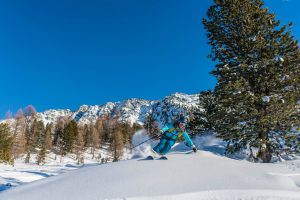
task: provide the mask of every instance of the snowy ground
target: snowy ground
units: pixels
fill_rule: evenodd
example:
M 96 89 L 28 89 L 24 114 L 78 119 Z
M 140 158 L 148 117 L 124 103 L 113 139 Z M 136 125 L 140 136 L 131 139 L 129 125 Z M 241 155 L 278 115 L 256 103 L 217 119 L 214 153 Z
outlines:
M 145 145 L 134 152 L 135 159 L 115 163 L 111 163 L 100 165 L 90 165 L 55 176 L 36 181 L 13 188 L 0 193 L 0 199 L 11 200 L 48 200 L 53 199 L 57 200 L 64 199 L 80 200 L 84 199 L 93 200 L 105 199 L 140 200 L 156 199 L 161 200 L 257 200 L 300 200 L 300 160 L 289 161 L 272 164 L 257 164 L 242 160 L 232 159 L 222 156 L 222 142 L 209 137 L 204 139 L 200 139 L 196 142 L 202 150 L 197 153 L 188 154 L 184 153 L 188 149 L 181 145 L 176 146 L 173 151 L 168 155 L 169 161 L 162 160 L 146 161 L 139 158 L 149 150 L 149 146 Z M 72 166 L 64 166 L 63 170 L 75 169 Z M 39 173 L 32 173 L 37 177 Z M 1 166 L 1 178 L 3 171 Z M 9 172 L 6 177 L 9 178 Z M 135 142 L 138 142 L 138 137 Z
M 70 170 L 78 169 L 80 166 L 68 164 L 64 165 L 60 164 L 48 164 L 44 166 L 39 166 L 35 164 L 24 164 L 24 160 L 22 163 L 21 161 L 16 163 L 15 167 L 13 167 L 9 165 L 5 165 L 1 164 L 0 167 L 0 191 L 6 190 L 20 185 L 45 178 L 56 175 L 66 172 Z
M 9 189 L 31 182 L 45 178 L 57 175 L 86 166 L 95 165 L 101 163 L 101 158 L 107 158 L 108 156 L 105 151 L 96 151 L 94 159 L 92 155 L 88 149 L 84 154 L 85 159 L 83 164 L 78 165 L 75 155 L 70 154 L 64 157 L 57 156 L 52 153 L 47 155 L 46 160 L 46 164 L 42 165 L 37 165 L 35 161 L 36 161 L 36 155 L 32 155 L 31 161 L 28 165 L 24 163 L 25 158 L 23 157 L 16 160 L 14 166 L 2 164 L 0 164 L 0 192 Z M 126 154 L 127 159 L 130 156 Z M 101 154 L 101 157 L 98 156 Z

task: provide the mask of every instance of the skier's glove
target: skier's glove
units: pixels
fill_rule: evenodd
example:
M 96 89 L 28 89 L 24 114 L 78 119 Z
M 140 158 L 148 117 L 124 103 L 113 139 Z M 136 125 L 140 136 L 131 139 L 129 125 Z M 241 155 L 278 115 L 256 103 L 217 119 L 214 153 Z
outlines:
M 193 145 L 192 149 L 196 154 L 197 150 L 197 149 L 195 145 Z
M 156 136 L 156 138 L 161 138 L 164 133 L 161 129 L 160 131 Z

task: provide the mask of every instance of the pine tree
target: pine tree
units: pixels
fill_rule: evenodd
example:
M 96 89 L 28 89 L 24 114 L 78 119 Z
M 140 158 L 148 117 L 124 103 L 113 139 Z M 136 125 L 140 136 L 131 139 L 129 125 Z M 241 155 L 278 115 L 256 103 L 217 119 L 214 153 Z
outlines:
M 208 131 L 215 131 L 214 118 L 216 112 L 216 104 L 214 94 L 209 90 L 206 91 L 202 91 L 199 96 L 199 104 L 197 108 L 192 112 L 192 116 L 190 122 L 189 120 L 188 128 L 193 135 L 195 134 L 199 134 L 204 133 Z
M 61 156 L 65 155 L 64 146 L 63 137 L 65 124 L 67 123 L 65 118 L 58 118 L 56 123 L 55 124 L 54 130 L 53 143 L 52 143 L 54 148 L 53 148 L 56 155 L 61 155 Z
M 108 144 L 111 142 L 112 129 L 113 125 L 112 120 L 108 115 L 104 115 L 102 116 L 101 116 L 100 120 L 102 121 L 102 125 L 103 129 L 101 134 L 102 136 L 102 140 L 101 140 L 103 145 Z
M 32 128 L 33 144 L 33 148 L 39 147 L 41 145 L 39 144 L 44 144 L 45 142 L 45 127 L 43 122 L 41 121 L 39 121 L 35 120 Z
M 38 165 L 45 164 L 46 152 L 46 148 L 45 144 L 42 144 L 38 152 L 37 159 L 37 163 Z
M 12 164 L 14 163 L 13 156 L 12 148 L 13 142 L 13 135 L 11 132 L 8 124 L 0 123 L 0 162 L 8 163 Z
M 83 127 L 83 134 L 84 146 L 86 147 L 90 147 L 92 142 L 91 130 L 88 124 L 85 124 Z
M 78 134 L 78 129 L 77 122 L 75 120 L 71 120 L 65 127 L 63 133 L 63 147 L 65 152 L 67 153 L 71 153 L 73 151 L 76 138 Z
M 153 137 L 159 134 L 160 132 L 160 128 L 158 123 L 155 119 L 153 114 L 152 112 L 148 114 L 145 120 L 144 125 L 145 130 L 146 130 L 150 137 Z
M 29 163 L 30 162 L 31 154 L 35 152 L 37 147 L 40 147 L 41 141 L 41 140 L 44 136 L 45 130 L 43 122 L 36 119 L 35 118 L 30 127 L 27 128 L 25 132 L 26 132 L 25 137 L 26 135 L 26 144 L 27 154 L 25 159 L 25 163 Z
M 247 148 L 251 151 L 257 149 L 258 153 L 252 157 L 265 162 L 270 162 L 273 155 L 299 151 L 299 135 L 293 133 L 293 128 L 300 125 L 299 116 L 296 112 L 299 99 L 300 74 L 300 54 L 298 50 L 298 43 L 291 35 L 291 23 L 287 26 L 280 26 L 280 21 L 275 19 L 275 14 L 269 12 L 261 0 L 226 0 L 222 1 L 215 1 L 215 5 L 211 6 L 207 13 L 207 18 L 203 20 L 212 49 L 210 57 L 217 63 L 216 69 L 211 73 L 216 76 L 218 82 L 215 91 L 218 112 L 215 124 L 218 134 L 228 142 L 227 153 L 233 153 Z
M 123 122 L 118 124 L 121 134 L 122 134 L 123 142 L 126 147 L 130 147 L 130 146 L 132 143 L 132 139 L 133 135 L 135 132 L 134 127 L 131 126 L 131 124 L 126 122 Z M 134 126 L 134 124 L 132 125 Z
M 51 148 L 51 124 L 47 124 L 45 130 L 44 125 L 42 122 L 39 122 L 38 125 L 39 129 L 38 127 L 39 134 L 38 147 L 39 148 L 37 158 L 37 163 L 38 165 L 43 164 L 45 164 L 45 162 L 47 150 Z

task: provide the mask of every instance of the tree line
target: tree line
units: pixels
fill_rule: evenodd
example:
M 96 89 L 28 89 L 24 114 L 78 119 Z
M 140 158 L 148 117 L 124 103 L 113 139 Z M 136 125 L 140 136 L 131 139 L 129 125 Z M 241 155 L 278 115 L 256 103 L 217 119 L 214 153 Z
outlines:
M 38 164 L 44 164 L 46 161 L 46 155 L 51 152 L 55 153 L 55 160 L 59 155 L 61 158 L 69 154 L 75 154 L 78 164 L 84 163 L 84 153 L 88 151 L 92 154 L 92 158 L 99 159 L 103 162 L 120 160 L 126 148 L 130 148 L 133 134 L 138 130 L 143 128 L 138 124 L 131 124 L 119 121 L 119 115 L 117 114 L 113 117 L 106 115 L 99 117 L 96 122 L 82 125 L 79 125 L 74 119 L 70 119 L 66 117 L 61 117 L 53 124 L 45 124 L 37 118 L 37 112 L 33 106 L 28 106 L 24 110 L 19 110 L 13 120 L 8 120 L 8 123 L 4 123 L 0 124 L 0 161 L 3 162 L 13 164 L 15 159 L 24 158 L 24 163 L 35 162 Z M 110 154 L 110 158 L 105 158 L 99 153 L 99 149 L 103 149 Z

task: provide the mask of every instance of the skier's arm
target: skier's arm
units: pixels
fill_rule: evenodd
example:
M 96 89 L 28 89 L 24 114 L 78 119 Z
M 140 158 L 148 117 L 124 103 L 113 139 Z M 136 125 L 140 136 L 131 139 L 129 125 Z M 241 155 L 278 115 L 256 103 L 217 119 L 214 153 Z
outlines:
M 182 134 L 186 142 L 187 146 L 192 147 L 193 147 L 194 144 L 193 143 L 191 139 L 186 131 L 185 130 Z
M 168 125 L 167 125 L 165 126 L 161 129 L 161 132 L 163 133 L 170 129 Z
M 196 146 L 194 145 L 190 137 L 186 131 L 184 131 L 183 134 L 183 136 L 186 142 L 187 146 L 191 147 L 195 153 L 197 150 Z
M 167 125 L 163 127 L 160 131 L 161 132 L 156 133 L 156 137 L 158 138 L 162 137 L 163 134 L 168 130 L 169 130 L 169 126 Z

